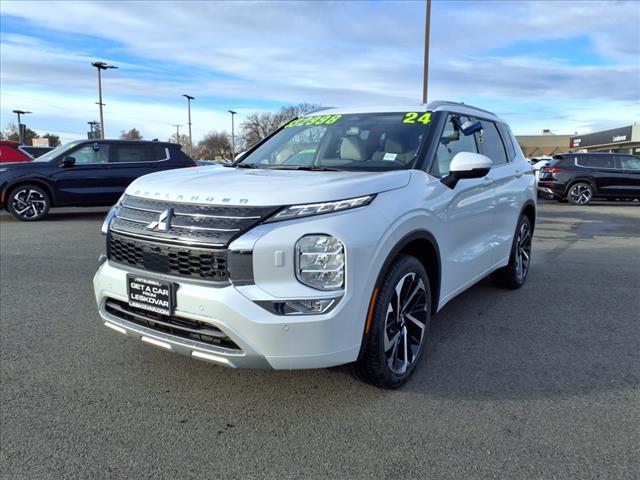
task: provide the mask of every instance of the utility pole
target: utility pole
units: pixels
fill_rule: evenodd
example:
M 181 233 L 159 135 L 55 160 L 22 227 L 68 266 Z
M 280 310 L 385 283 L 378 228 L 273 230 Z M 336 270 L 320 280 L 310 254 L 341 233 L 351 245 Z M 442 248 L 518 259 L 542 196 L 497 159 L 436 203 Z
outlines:
M 180 143 L 180 137 L 179 128 L 184 125 L 180 124 L 174 124 L 173 126 L 177 127 L 176 128 L 176 142 L 179 143 Z
M 104 126 L 103 109 L 104 104 L 102 100 L 101 72 L 102 70 L 113 69 L 117 69 L 118 67 L 111 65 L 109 65 L 104 62 L 93 62 L 92 66 L 96 68 L 98 73 L 98 80 L 99 100 L 100 101 L 96 103 L 99 105 L 100 113 L 100 138 L 104 140 L 104 134 L 105 130 Z
M 193 157 L 193 151 L 192 132 L 191 111 L 191 106 L 190 108 L 191 100 L 195 100 L 195 97 L 185 94 L 182 95 L 187 99 L 188 105 L 188 118 L 189 136 L 190 156 Z
M 426 0 L 426 10 L 425 33 L 424 63 L 423 84 L 423 90 L 422 103 L 425 104 L 427 103 L 428 88 L 428 74 L 429 52 L 430 25 L 431 0 Z
M 21 145 L 25 144 L 24 143 L 24 139 L 25 133 L 26 128 L 23 128 L 21 121 L 21 115 L 29 114 L 33 113 L 29 111 L 25 111 L 17 109 L 12 112 L 17 114 L 18 126 L 19 144 Z
M 231 114 L 231 127 L 232 133 L 231 131 L 232 143 L 232 162 L 235 162 L 235 143 L 234 122 L 234 117 L 237 112 L 232 110 L 227 111 Z

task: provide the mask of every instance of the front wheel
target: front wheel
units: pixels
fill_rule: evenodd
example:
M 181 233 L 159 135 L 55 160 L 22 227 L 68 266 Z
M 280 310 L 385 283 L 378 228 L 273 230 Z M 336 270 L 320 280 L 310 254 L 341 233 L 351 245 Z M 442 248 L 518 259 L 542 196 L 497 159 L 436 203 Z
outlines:
M 576 205 L 584 205 L 589 203 L 593 197 L 593 190 L 592 186 L 588 183 L 584 182 L 578 182 L 571 186 L 569 190 L 567 195 L 567 199 L 571 204 Z
M 509 263 L 504 267 L 494 272 L 491 277 L 495 284 L 502 287 L 513 289 L 518 289 L 525 283 L 529 270 L 531 258 L 532 230 L 532 226 L 529 218 L 525 215 L 521 215 L 516 230 L 512 246 Z
M 23 185 L 14 189 L 7 198 L 6 207 L 9 213 L 18 220 L 23 221 L 37 221 L 44 217 L 47 213 L 50 207 L 50 198 L 46 191 L 35 185 Z
M 367 319 L 369 331 L 366 336 L 362 358 L 353 366 L 356 376 L 366 382 L 380 387 L 392 389 L 402 386 L 411 376 L 423 353 L 431 316 L 431 298 L 429 280 L 422 263 L 412 256 L 401 255 L 393 263 L 386 274 L 375 298 L 371 318 Z

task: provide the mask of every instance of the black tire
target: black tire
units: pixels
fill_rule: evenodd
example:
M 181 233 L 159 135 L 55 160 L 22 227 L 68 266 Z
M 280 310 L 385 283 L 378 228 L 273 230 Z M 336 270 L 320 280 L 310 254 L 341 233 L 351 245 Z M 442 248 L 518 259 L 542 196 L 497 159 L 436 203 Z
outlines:
M 423 265 L 414 256 L 400 255 L 393 262 L 381 283 L 376 297 L 369 331 L 366 337 L 361 358 L 352 366 L 356 377 L 365 382 L 382 388 L 395 389 L 407 382 L 421 359 L 426 341 L 431 315 L 431 297 L 429 280 Z M 396 294 L 399 288 L 400 295 Z
M 530 268 L 531 254 L 531 242 L 533 233 L 531 223 L 527 216 L 522 215 L 519 219 L 513 240 L 509 262 L 506 266 L 492 273 L 491 278 L 496 285 L 504 288 L 517 289 L 524 285 Z
M 13 189 L 8 196 L 6 200 L 6 209 L 16 219 L 22 221 L 37 221 L 43 218 L 48 212 L 51 205 L 50 197 L 46 191 L 39 186 L 28 184 L 24 184 Z
M 585 182 L 577 182 L 572 184 L 567 192 L 567 198 L 568 202 L 574 205 L 586 205 L 592 200 L 594 193 L 593 187 L 589 183 Z

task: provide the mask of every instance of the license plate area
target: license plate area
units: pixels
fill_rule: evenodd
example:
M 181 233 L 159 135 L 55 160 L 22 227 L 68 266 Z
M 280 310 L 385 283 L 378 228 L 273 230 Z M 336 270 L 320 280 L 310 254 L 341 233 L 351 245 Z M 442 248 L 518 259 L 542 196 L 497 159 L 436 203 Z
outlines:
M 173 283 L 142 276 L 127 274 L 127 281 L 128 304 L 133 307 L 168 316 L 172 315 L 175 307 L 175 286 Z

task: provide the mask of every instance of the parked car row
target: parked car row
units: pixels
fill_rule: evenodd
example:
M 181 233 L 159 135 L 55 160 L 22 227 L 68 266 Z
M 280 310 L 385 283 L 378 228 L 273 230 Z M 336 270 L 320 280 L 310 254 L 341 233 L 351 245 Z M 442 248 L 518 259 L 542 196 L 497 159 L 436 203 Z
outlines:
M 561 201 L 567 201 L 572 204 L 581 205 L 587 204 L 595 198 L 620 199 L 625 200 L 640 199 L 640 157 L 632 155 L 613 153 L 565 153 L 553 156 L 555 157 L 539 170 L 538 191 Z
M 197 164 L 182 151 L 180 145 L 171 143 L 154 141 L 87 140 L 68 143 L 29 162 L 3 163 L 0 167 L 0 205 L 18 220 L 27 221 L 39 220 L 45 216 L 51 207 L 66 206 L 108 206 L 114 204 L 133 180 L 149 173 L 185 167 L 193 167 Z

